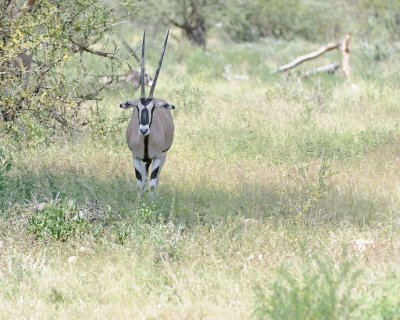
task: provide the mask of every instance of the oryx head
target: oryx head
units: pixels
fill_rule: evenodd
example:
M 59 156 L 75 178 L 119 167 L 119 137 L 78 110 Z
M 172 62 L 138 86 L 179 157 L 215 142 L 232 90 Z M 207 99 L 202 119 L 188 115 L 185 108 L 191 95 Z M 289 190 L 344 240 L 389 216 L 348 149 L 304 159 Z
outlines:
M 141 63 L 141 99 L 132 101 L 127 101 L 119 106 L 124 109 L 135 107 L 138 113 L 139 129 L 139 134 L 146 136 L 150 133 L 150 130 L 153 119 L 153 113 L 155 108 L 163 107 L 169 109 L 174 109 L 174 106 L 170 105 L 163 100 L 155 99 L 154 100 L 153 95 L 162 63 L 167 44 L 169 34 L 169 30 L 168 31 L 164 43 L 159 62 L 150 91 L 149 95 L 146 99 L 145 94 L 145 83 L 144 79 L 145 75 L 145 31 L 144 31 L 142 44 Z

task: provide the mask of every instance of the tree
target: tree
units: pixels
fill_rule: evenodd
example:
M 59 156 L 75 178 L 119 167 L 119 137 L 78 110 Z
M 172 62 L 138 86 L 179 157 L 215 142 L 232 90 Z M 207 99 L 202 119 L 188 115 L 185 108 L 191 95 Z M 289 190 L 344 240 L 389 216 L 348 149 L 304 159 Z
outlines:
M 38 1 L 28 0 L 23 8 L 17 9 L 16 0 L 3 0 L 1 4 L 0 25 L 0 117 L 10 123 L 9 128 L 18 127 L 18 132 L 24 132 L 28 125 L 40 126 L 42 128 L 64 129 L 76 128 L 86 122 L 82 107 L 85 101 L 99 99 L 99 93 L 106 86 L 97 80 L 103 75 L 110 73 L 121 64 L 117 46 L 109 35 L 118 19 L 114 10 L 98 0 L 77 0 L 67 1 L 45 0 Z M 88 64 L 102 67 L 88 68 Z
M 142 24 L 146 25 L 148 21 L 157 21 L 157 24 L 165 27 L 173 25 L 181 29 L 188 40 L 194 44 L 205 48 L 207 39 L 207 31 L 212 24 L 217 20 L 218 13 L 221 12 L 223 0 L 143 0 L 138 2 L 138 5 L 140 9 L 137 18 Z
M 181 21 L 177 20 L 173 18 L 170 18 L 170 22 L 174 25 L 182 29 L 185 33 L 187 38 L 193 43 L 200 46 L 205 47 L 206 43 L 206 20 L 203 12 L 201 12 L 201 8 L 206 5 L 206 1 L 198 1 L 192 0 L 188 1 L 186 0 L 182 0 L 182 6 Z

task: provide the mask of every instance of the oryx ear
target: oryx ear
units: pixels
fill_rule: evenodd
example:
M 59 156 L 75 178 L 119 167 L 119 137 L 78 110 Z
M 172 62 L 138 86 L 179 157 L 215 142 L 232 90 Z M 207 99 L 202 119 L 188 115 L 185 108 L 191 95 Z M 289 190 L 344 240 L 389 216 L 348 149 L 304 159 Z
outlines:
M 170 110 L 175 109 L 175 106 L 172 105 L 167 103 L 166 101 L 159 99 L 153 99 L 154 108 L 155 107 L 160 108 L 164 108 Z
M 128 109 L 133 107 L 137 107 L 138 105 L 138 100 L 133 100 L 135 101 L 127 101 L 124 103 L 120 104 L 120 108 L 124 109 Z

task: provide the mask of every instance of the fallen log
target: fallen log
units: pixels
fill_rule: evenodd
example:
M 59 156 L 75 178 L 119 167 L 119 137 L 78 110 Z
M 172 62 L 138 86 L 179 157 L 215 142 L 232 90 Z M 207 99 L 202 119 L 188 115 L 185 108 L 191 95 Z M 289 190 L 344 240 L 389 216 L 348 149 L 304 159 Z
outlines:
M 341 64 L 335 63 L 331 63 L 333 64 L 330 64 L 323 66 L 310 70 L 307 71 L 302 74 L 301 77 L 305 78 L 316 74 L 325 73 L 333 74 L 339 69 L 340 65 Z
M 285 65 L 279 67 L 273 72 L 278 72 L 276 71 L 283 72 L 289 70 L 306 61 L 314 59 L 324 54 L 325 52 L 330 51 L 334 49 L 338 49 L 340 45 L 340 43 L 331 43 L 319 48 L 319 49 L 308 54 L 297 57 L 296 59 L 289 63 Z
M 341 68 L 346 78 L 349 78 L 351 73 L 350 60 L 350 55 L 349 44 L 351 37 L 351 33 L 348 33 L 342 41 L 337 43 L 329 43 L 310 53 L 298 57 L 291 62 L 287 64 L 283 65 L 272 71 L 273 73 L 278 72 L 284 72 L 289 70 L 293 68 L 306 61 L 314 59 L 322 55 L 327 52 L 332 50 L 337 49 L 341 52 L 342 59 Z M 313 74 L 326 72 L 333 73 L 339 68 L 339 64 L 332 64 L 309 71 L 306 71 L 301 77 L 307 77 Z

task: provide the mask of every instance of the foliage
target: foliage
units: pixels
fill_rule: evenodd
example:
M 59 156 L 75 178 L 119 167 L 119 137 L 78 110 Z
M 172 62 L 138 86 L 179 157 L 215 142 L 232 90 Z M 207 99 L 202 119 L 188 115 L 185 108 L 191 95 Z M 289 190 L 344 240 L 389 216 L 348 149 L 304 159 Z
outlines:
M 374 295 L 373 295 L 371 303 L 365 308 L 364 313 L 368 319 L 381 320 L 386 320 L 397 319 L 400 313 L 400 295 L 398 277 L 394 272 L 381 281 L 382 291 Z
M 171 34 L 169 62 L 165 64 L 157 92 L 177 106 L 174 117 L 176 128 L 175 141 L 162 172 L 158 197 L 154 200 L 137 196 L 131 156 L 126 146 L 124 133 L 130 112 L 123 112 L 116 107 L 131 87 L 104 90 L 107 99 L 92 103 L 88 125 L 92 135 L 73 134 L 74 139 L 52 139 L 52 143 L 43 145 L 53 128 L 43 128 L 27 111 L 19 117 L 27 135 L 32 135 L 39 145 L 35 148 L 18 148 L 0 133 L 0 176 L 4 182 L 0 197 L 0 318 L 138 318 L 196 318 L 242 319 L 258 318 L 397 319 L 399 312 L 399 220 L 400 204 L 399 137 L 400 99 L 397 51 L 382 51 L 379 62 L 374 64 L 373 50 L 365 56 L 362 33 L 353 36 L 354 77 L 350 83 L 329 75 L 306 79 L 269 74 L 271 67 L 318 46 L 318 42 L 295 38 L 291 42 L 269 38 L 252 43 L 234 43 L 220 29 L 209 32 L 208 51 L 180 42 L 174 29 Z M 97 57 L 82 54 L 89 71 L 100 68 Z M 80 62 L 78 57 L 70 60 L 64 72 L 74 75 Z M 231 65 L 232 75 L 247 75 L 240 80 L 222 75 L 226 65 Z M 142 26 L 128 32 L 134 41 L 140 41 Z M 160 52 L 149 52 L 150 66 L 156 67 Z M 359 2 L 348 2 L 348 10 L 358 8 Z M 342 1 L 333 1 L 339 15 Z M 361 70 L 360 65 L 368 66 L 368 76 Z M 298 2 L 314 6 L 318 1 Z M 159 21 L 155 18 L 150 20 L 150 28 Z M 383 43 L 378 35 L 370 41 Z M 359 18 L 353 15 L 345 21 Z
M 4 147 L 0 146 L 0 192 L 1 192 L 6 188 L 8 179 L 7 174 L 10 171 L 12 167 L 12 160 L 11 155 L 9 155 L 7 151 Z
M 194 44 L 204 47 L 206 46 L 206 37 L 207 31 L 215 21 L 218 13 L 222 11 L 224 1 L 218 0 L 175 0 L 171 1 L 167 0 L 150 0 L 148 1 L 139 1 L 138 4 L 141 10 L 138 16 L 139 20 L 144 24 L 148 21 L 157 17 L 158 23 L 164 26 L 174 25 L 182 30 L 187 38 Z
M 240 41 L 249 41 L 254 40 L 260 37 L 271 37 L 290 40 L 296 37 L 302 37 L 309 40 L 323 39 L 330 38 L 337 35 L 339 23 L 341 18 L 338 13 L 334 13 L 331 6 L 321 1 L 313 1 L 289 0 L 285 1 L 267 0 L 255 0 L 249 1 L 231 0 L 232 4 L 228 9 L 226 23 L 226 29 L 233 38 Z
M 325 41 L 342 37 L 347 31 L 358 32 L 363 35 L 386 34 L 393 38 L 399 36 L 400 22 L 398 11 L 400 5 L 399 1 L 383 0 L 370 1 L 366 0 L 355 1 L 350 5 L 344 5 L 339 2 L 333 4 L 322 1 L 292 0 L 281 1 L 271 0 L 255 0 L 249 1 L 231 0 L 229 6 L 227 6 L 225 23 L 226 29 L 234 39 L 247 41 L 256 39 L 260 37 L 271 37 L 289 40 L 300 37 L 312 41 Z
M 400 39 L 400 13 L 399 15 L 400 4 L 400 0 L 359 0 L 358 3 L 361 13 L 361 18 L 364 22 L 363 27 L 365 28 L 363 31 L 368 34 L 370 38 L 376 36 L 383 37 L 390 41 L 395 41 Z
M 47 0 L 38 2 L 36 6 L 18 10 L 11 3 L 0 19 L 0 74 L 2 85 L 0 89 L 0 113 L 3 119 L 9 122 L 8 129 L 20 137 L 35 135 L 45 136 L 60 129 L 74 129 L 87 123 L 88 112 L 83 112 L 83 102 L 90 100 L 97 100 L 101 91 L 105 85 L 100 83 L 99 78 L 102 74 L 113 72 L 120 64 L 116 45 L 111 45 L 109 35 L 119 19 L 114 9 L 99 0 L 91 0 L 57 1 Z M 88 56 L 96 56 L 89 61 Z
M 282 268 L 278 277 L 273 284 L 271 293 L 268 297 L 261 288 L 257 289 L 257 303 L 254 314 L 257 319 L 296 319 L 300 320 L 307 319 L 348 319 L 358 304 L 350 295 L 352 285 L 358 276 L 359 272 L 354 271 L 349 263 L 342 263 L 336 270 L 334 261 L 315 260 L 315 264 L 310 264 L 300 277 L 294 275 Z
M 359 0 L 345 5 L 339 2 L 332 4 L 324 1 L 290 0 L 281 1 L 273 0 L 229 0 L 225 1 L 215 0 L 207 0 L 197 1 L 191 0 L 155 1 L 139 1 L 139 20 L 143 23 L 155 17 L 162 26 L 174 25 L 182 29 L 190 40 L 196 43 L 191 36 L 196 29 L 196 20 L 193 16 L 200 17 L 204 20 L 204 41 L 196 44 L 205 45 L 208 30 L 216 26 L 228 32 L 232 39 L 239 41 L 252 41 L 261 37 L 271 37 L 289 40 L 300 37 L 312 41 L 324 41 L 342 37 L 344 33 L 351 31 L 366 34 L 387 32 L 392 39 L 399 35 L 400 21 L 398 14 L 399 2 L 388 0 L 377 0 L 373 1 Z
M 89 224 L 88 220 L 73 201 L 63 201 L 59 202 L 46 204 L 43 208 L 39 208 L 38 212 L 34 213 L 28 224 L 28 229 L 35 237 L 47 240 L 65 241 L 69 238 L 79 236 L 83 234 L 88 230 Z
M 173 94 L 174 98 L 181 101 L 180 109 L 187 113 L 191 113 L 197 115 L 202 113 L 202 107 L 204 103 L 204 92 L 196 86 L 192 86 L 184 85 L 184 88 L 174 89 Z M 179 114 L 180 110 L 176 110 L 174 114 Z

